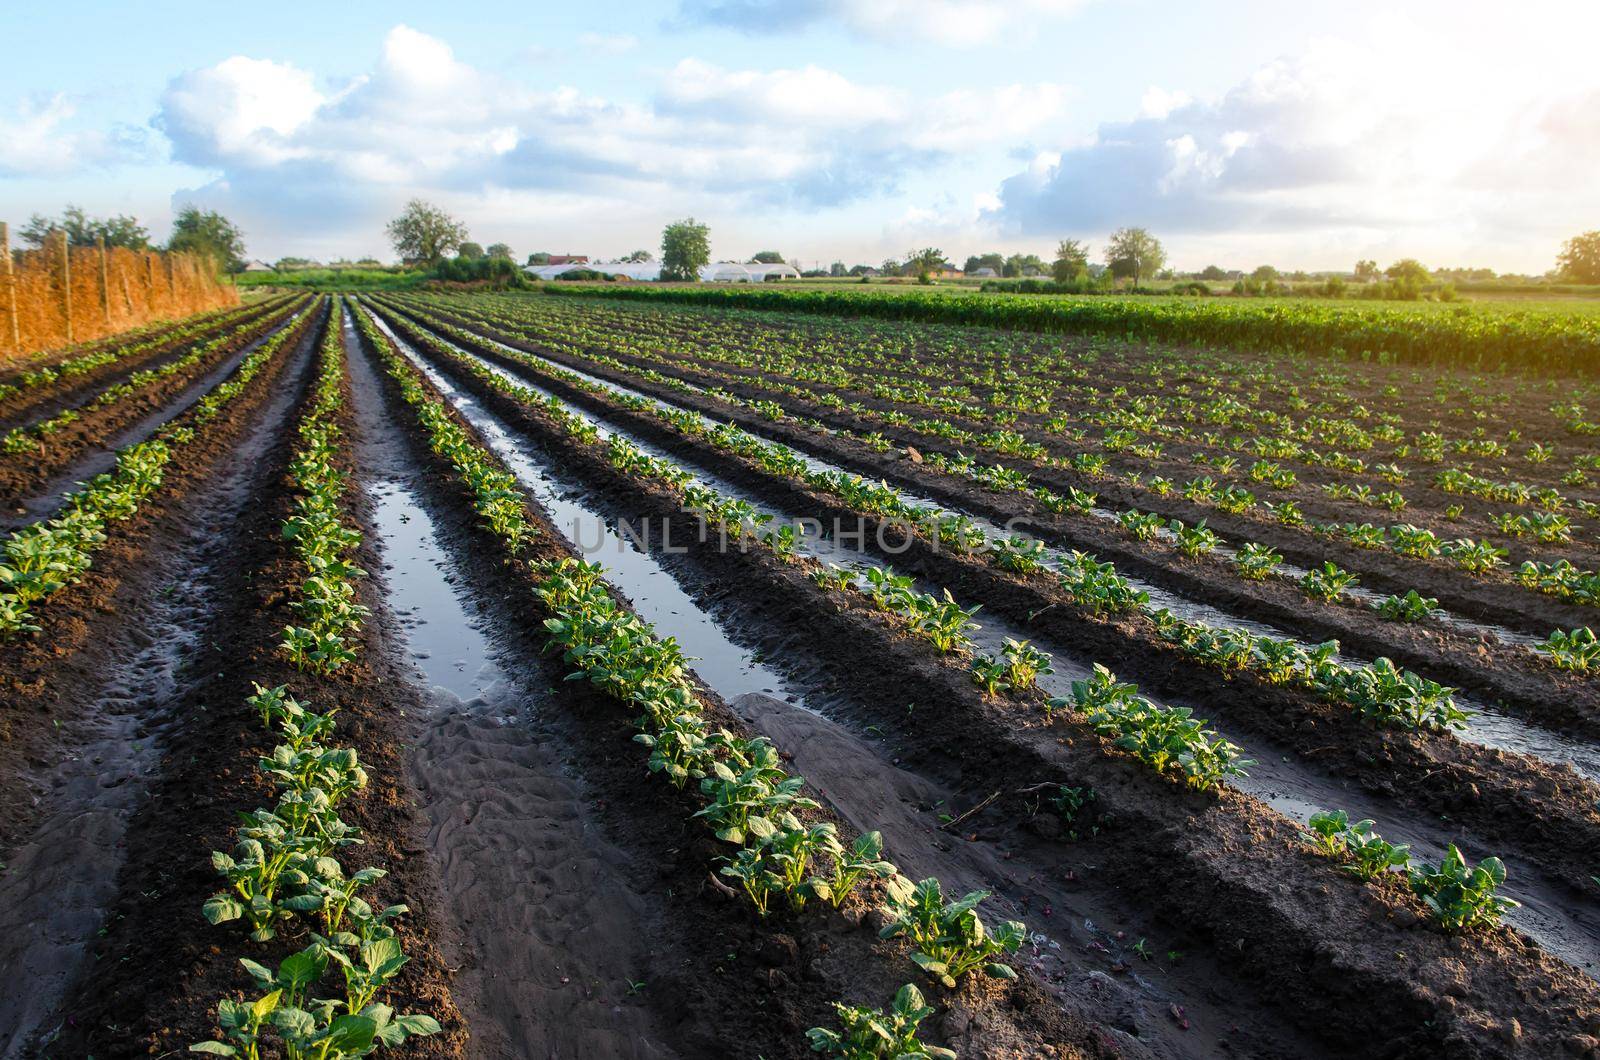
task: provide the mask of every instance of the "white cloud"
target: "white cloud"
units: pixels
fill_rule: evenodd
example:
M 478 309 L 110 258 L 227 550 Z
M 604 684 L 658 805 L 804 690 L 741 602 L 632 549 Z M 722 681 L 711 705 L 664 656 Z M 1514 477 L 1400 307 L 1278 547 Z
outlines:
M 297 150 L 291 138 L 328 101 L 317 89 L 312 74 L 289 65 L 237 56 L 209 68 L 185 74 L 173 80 L 162 97 L 160 125 L 181 159 L 203 165 L 245 159 L 256 164 L 272 164 L 295 156 Z
M 1089 0 L 681 0 L 677 22 L 683 24 L 724 26 L 749 33 L 778 33 L 831 22 L 872 39 L 897 41 L 915 37 L 953 47 L 971 47 L 994 42 L 1006 36 L 1027 33 L 1042 20 L 1064 18 L 1085 7 Z
M 84 169 L 140 159 L 144 153 L 144 141 L 139 131 L 118 126 L 109 131 L 71 128 L 78 107 L 68 96 L 59 94 L 21 100 L 10 117 L 0 113 L 0 177 L 54 177 L 74 174 Z
M 1600 158 L 1600 75 L 1588 74 L 1593 92 L 1561 95 L 1518 72 L 1485 77 L 1473 57 L 1445 43 L 1401 33 L 1388 42 L 1324 40 L 1299 56 L 1268 62 L 1216 99 L 1197 100 L 1180 91 L 1149 89 L 1134 120 L 1103 123 L 1089 142 L 1066 147 L 1054 161 L 1045 156 L 1003 182 L 990 221 L 1011 235 L 1095 235 L 1126 223 L 1199 240 L 1212 233 L 1276 234 L 1279 245 L 1355 247 L 1409 240 L 1413 253 L 1470 254 L 1513 237 L 1545 239 L 1600 213 L 1600 183 L 1592 179 Z
M 164 95 L 159 123 L 173 141 L 174 158 L 222 173 L 211 192 L 265 213 L 264 223 L 308 223 L 298 212 L 310 209 L 319 220 L 342 208 L 368 214 L 414 194 L 575 194 L 620 205 L 648 202 L 669 210 L 696 200 L 749 209 L 781 204 L 835 205 L 892 189 L 907 174 L 989 145 L 1011 143 L 1057 121 L 1065 96 L 1059 86 L 1038 85 L 932 95 L 857 83 L 827 69 L 730 70 L 690 58 L 662 74 L 654 100 L 641 104 L 611 102 L 570 88 L 536 91 L 462 62 L 438 39 L 400 25 L 387 35 L 374 70 L 333 91 L 321 91 L 310 71 L 240 56 L 176 79 Z

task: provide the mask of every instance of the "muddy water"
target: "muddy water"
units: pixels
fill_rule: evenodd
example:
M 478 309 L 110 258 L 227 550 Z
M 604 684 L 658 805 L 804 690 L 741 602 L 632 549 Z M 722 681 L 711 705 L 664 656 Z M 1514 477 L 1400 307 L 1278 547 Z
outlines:
M 1487 747 L 1567 765 L 1592 782 L 1600 784 L 1600 747 L 1582 739 L 1539 727 L 1468 696 L 1457 695 L 1457 704 L 1473 714 L 1467 730 L 1456 733 L 1460 739 Z M 1184 619 L 1216 627 L 1242 629 L 1256 636 L 1306 643 L 1291 632 L 1271 624 L 1232 614 L 1219 608 L 1124 574 L 1130 585 L 1148 594 L 1150 608 L 1165 608 Z M 682 411 L 680 406 L 616 383 L 495 343 L 514 355 L 531 357 L 557 371 L 568 371 L 607 390 L 647 400 L 659 408 Z M 980 515 L 945 506 L 912 490 L 895 487 L 910 504 L 960 514 L 977 524 L 991 541 L 1011 536 L 1006 530 Z M 848 470 L 769 439 L 768 443 L 780 446 L 805 461 L 810 470 L 822 472 Z M 500 374 L 525 386 L 530 384 L 525 377 L 475 358 Z M 1369 661 L 1343 653 L 1338 658 L 1349 665 L 1360 665 Z M 1050 558 L 1058 562 L 1062 554 L 1052 551 Z M 1522 636 L 1507 630 L 1506 635 L 1512 638 Z M 472 355 L 457 348 L 464 357 Z M 652 446 L 640 445 L 654 453 Z
M 197 378 L 160 408 L 115 435 L 103 447 L 90 450 L 52 477 L 35 495 L 20 501 L 3 515 L 3 525 L 8 532 L 40 519 L 52 517 L 61 507 L 63 498 L 82 482 L 115 467 L 117 450 L 149 439 L 168 422 L 181 414 L 217 385 L 233 374 L 241 362 L 272 336 L 276 331 L 251 343 Z M 292 327 L 315 308 L 307 308 L 288 320 L 277 330 Z
M 1409 843 L 1416 857 L 1437 861 L 1453 841 L 1474 859 L 1494 853 L 1445 828 L 1395 812 L 1392 805 L 1303 766 L 1296 754 L 1261 741 L 1241 740 L 1224 733 L 1241 746 L 1244 756 L 1253 760 L 1248 777 L 1234 779 L 1232 786 L 1265 802 L 1287 817 L 1303 824 L 1317 811 L 1344 808 L 1354 819 L 1373 818 L 1390 841 Z M 1508 921 L 1555 955 L 1593 974 L 1600 974 L 1600 914 L 1591 903 L 1572 902 L 1569 890 L 1522 866 L 1514 856 L 1507 862 L 1512 874 L 1503 892 L 1524 904 L 1507 916 Z M 667 457 L 703 484 L 771 512 L 771 506 L 679 457 L 671 457 L 645 439 L 565 405 L 599 430 L 601 437 L 618 436 L 657 456 Z M 801 543 L 802 552 L 859 571 L 884 565 L 877 556 L 844 543 L 807 533 Z M 976 650 L 998 658 L 1007 639 L 1026 640 L 1031 634 L 996 615 L 978 615 L 979 628 L 969 632 Z M 1070 697 L 1071 683 L 1089 676 L 1092 660 L 1069 657 L 1052 644 L 1054 673 L 1039 677 L 1040 688 L 1051 696 Z M 458 349 L 460 353 L 507 379 L 547 397 L 553 396 L 527 378 Z M 1524 749 L 1540 746 L 1545 731 L 1529 730 L 1519 734 Z M 833 724 L 822 719 L 791 723 L 786 731 Z M 1497 715 L 1481 715 L 1474 720 L 1479 727 L 1509 720 Z M 800 513 L 776 511 L 777 519 L 800 525 Z M 1589 753 L 1575 742 L 1568 747 L 1551 748 L 1558 754 Z M 1186 706 L 1205 716 L 1198 703 L 1156 700 L 1166 706 Z M 602 380 L 586 377 L 609 390 L 637 393 Z M 938 587 L 918 581 L 914 587 L 920 592 L 936 592 Z M 430 368 L 425 368 L 436 383 L 448 384 Z M 833 756 L 822 756 L 825 770 L 832 767 Z M 660 407 L 673 407 L 640 393 Z M 840 737 L 834 732 L 826 742 L 836 744 Z M 841 790 L 837 784 L 826 784 L 825 791 Z M 777 716 L 769 709 L 762 716 L 771 719 Z M 458 395 L 462 401 L 473 402 L 471 396 Z
M 1034 958 L 1043 980 L 1065 987 L 1073 1006 L 1089 996 L 1098 1007 L 1087 1015 L 1141 1036 L 1142 1042 L 1175 1055 L 1190 1055 L 1198 1041 L 1229 1036 L 1239 1015 L 1205 1000 L 1204 986 L 1216 973 L 1201 958 L 1190 959 L 1179 977 L 1153 968 L 1131 968 L 1137 959 L 1128 955 L 1138 935 L 1116 934 L 1129 912 L 1068 884 L 1064 876 L 1008 859 L 988 843 L 969 843 L 941 830 L 941 815 L 954 810 L 953 796 L 934 783 L 894 766 L 874 741 L 824 717 L 826 693 L 770 668 L 692 597 L 654 554 L 640 551 L 587 502 L 578 483 L 567 483 L 471 395 L 462 392 L 393 333 L 397 345 L 472 425 L 583 553 L 606 566 L 606 580 L 630 597 L 642 616 L 676 638 L 695 662 L 693 670 L 756 728 L 794 756 L 797 768 L 857 828 L 884 830 L 892 854 L 909 874 L 940 876 L 951 887 L 995 889 L 994 914 L 1025 919 L 1036 933 Z M 1167 1014 L 1172 1003 L 1184 1008 L 1193 1029 L 1179 1033 Z M 1115 962 L 1125 963 L 1128 973 L 1115 981 L 1099 969 Z M 826 555 L 829 544 L 813 539 L 809 542 Z M 1274 1027 L 1272 1033 L 1293 1037 L 1292 1032 Z
M 553 691 L 503 665 L 480 618 L 470 610 L 435 523 L 409 482 L 415 470 L 391 419 L 410 410 L 386 406 L 374 372 L 347 329 L 354 405 L 362 436 L 358 456 L 374 506 L 373 523 L 384 558 L 385 597 L 399 621 L 398 636 L 429 690 L 408 761 L 408 776 L 430 823 L 426 846 L 440 868 L 444 894 L 460 937 L 450 961 L 461 966 L 457 996 L 468 1022 L 474 1055 L 645 1058 L 674 1057 L 639 993 L 650 979 L 650 899 L 629 883 L 646 877 L 604 835 L 589 811 L 594 799 L 565 765 L 571 750 L 547 724 Z
M 0 1004 L 0 1056 L 18 1055 L 53 1038 L 60 1005 L 74 981 L 116 895 L 128 819 L 143 803 L 169 728 L 183 720 L 169 713 L 181 690 L 181 667 L 212 617 L 216 573 L 227 560 L 230 541 L 214 528 L 231 526 L 257 486 L 260 464 L 297 397 L 308 356 L 303 349 L 286 369 L 277 393 L 237 448 L 237 459 L 196 496 L 169 550 L 151 557 L 156 565 L 147 579 L 129 580 L 118 610 L 126 616 L 111 635 L 118 647 L 98 695 L 64 724 L 66 753 L 34 779 L 42 809 L 40 828 L 10 855 L 0 878 L 0 967 L 8 970 L 5 1002 Z

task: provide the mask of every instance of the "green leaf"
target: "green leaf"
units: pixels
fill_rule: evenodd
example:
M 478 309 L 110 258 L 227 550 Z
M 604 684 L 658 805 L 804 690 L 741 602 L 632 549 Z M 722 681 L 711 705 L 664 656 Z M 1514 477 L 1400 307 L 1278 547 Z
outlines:
M 244 914 L 244 906 L 232 895 L 225 893 L 219 893 L 204 903 L 202 911 L 208 922 L 214 925 L 241 918 Z

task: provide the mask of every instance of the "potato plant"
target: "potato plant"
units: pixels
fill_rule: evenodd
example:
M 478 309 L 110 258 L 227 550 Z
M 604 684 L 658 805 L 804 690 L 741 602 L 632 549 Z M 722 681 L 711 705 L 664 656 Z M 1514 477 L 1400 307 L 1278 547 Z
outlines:
M 907 984 L 898 991 L 888 1012 L 838 1003 L 834 1006 L 840 1026 L 839 1030 L 817 1027 L 807 1032 L 812 1051 L 844 1060 L 955 1060 L 957 1054 L 951 1050 L 922 1043 L 916 1036 L 919 1024 L 934 1012 L 915 985 Z

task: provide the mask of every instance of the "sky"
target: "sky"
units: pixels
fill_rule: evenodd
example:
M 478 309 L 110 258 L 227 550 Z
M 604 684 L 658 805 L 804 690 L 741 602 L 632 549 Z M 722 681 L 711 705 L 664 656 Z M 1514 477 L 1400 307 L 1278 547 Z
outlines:
M 771 248 L 802 264 L 876 262 L 932 245 L 956 260 L 987 251 L 1052 254 L 1058 239 L 1083 239 L 1097 259 L 1115 227 L 1145 226 L 1165 243 L 1173 267 L 1348 269 L 1359 258 L 1544 273 L 1568 236 L 1600 227 L 1600 2 L 1343 1 L 1338 5 L 1228 0 L 608 0 L 604 3 L 330 4 L 282 0 L 235 15 L 212 4 L 150 0 L 142 4 L 7 5 L 0 13 L 0 216 L 15 225 L 73 202 L 94 214 L 133 213 L 160 239 L 183 204 L 222 211 L 242 227 L 252 258 L 393 256 L 383 226 L 413 197 L 431 200 L 463 219 L 478 243 L 606 258 L 658 247 L 664 224 L 690 215 L 710 225 L 714 258 L 740 259 Z

